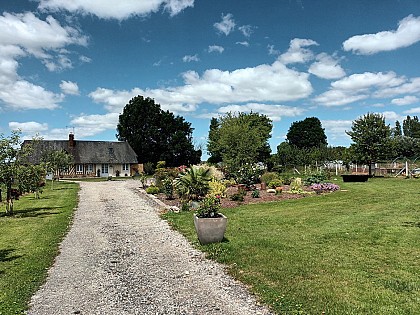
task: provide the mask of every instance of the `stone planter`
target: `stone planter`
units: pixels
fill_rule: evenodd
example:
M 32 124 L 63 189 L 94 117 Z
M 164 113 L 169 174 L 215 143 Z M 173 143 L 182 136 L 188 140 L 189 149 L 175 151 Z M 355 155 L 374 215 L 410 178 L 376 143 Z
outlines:
M 211 243 L 220 242 L 223 240 L 227 225 L 227 217 L 220 213 L 221 216 L 216 218 L 198 218 L 196 214 L 194 214 L 194 223 L 198 238 L 201 244 L 205 245 Z

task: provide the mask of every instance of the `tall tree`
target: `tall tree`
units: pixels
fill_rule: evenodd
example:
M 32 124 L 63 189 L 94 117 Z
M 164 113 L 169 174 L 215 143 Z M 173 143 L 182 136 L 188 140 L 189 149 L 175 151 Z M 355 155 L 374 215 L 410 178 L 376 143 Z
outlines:
M 56 174 L 58 175 L 57 180 L 60 180 L 61 171 L 67 168 L 72 162 L 73 164 L 73 159 L 71 155 L 69 155 L 66 151 L 62 150 L 54 150 L 52 151 L 44 152 L 41 158 L 42 162 L 45 163 L 46 168 L 47 172 L 51 172 L 53 175 L 53 179 L 51 183 L 53 190 L 54 186 L 54 178 Z
M 218 119 L 213 117 L 210 122 L 210 126 L 207 145 L 207 149 L 208 153 L 210 156 L 208 160 L 209 163 L 214 164 L 221 162 L 222 162 L 222 158 L 220 150 L 220 147 L 218 146 L 219 136 L 219 127 L 220 125 Z
M 291 127 L 290 127 L 286 136 L 288 143 L 299 148 L 309 148 L 323 146 L 327 146 L 327 138 L 325 134 L 324 129 L 319 119 L 315 117 L 309 117 L 311 118 L 306 118 L 302 121 L 299 121 L 292 123 Z
M 419 120 L 417 116 L 415 116 L 412 118 L 409 116 L 407 116 L 406 119 L 403 120 L 403 126 L 404 136 L 409 137 L 416 138 L 420 138 L 420 124 Z
M 346 132 L 351 138 L 354 143 L 352 145 L 358 161 L 368 164 L 369 168 L 369 175 L 372 175 L 371 165 L 379 159 L 387 157 L 388 150 L 391 146 L 390 138 L 391 132 L 389 125 L 386 125 L 384 116 L 373 113 L 369 113 L 352 122 L 352 131 L 348 131 Z
M 9 137 L 5 137 L 0 133 L 0 184 L 4 185 L 6 189 L 6 214 L 13 214 L 13 203 L 12 188 L 15 184 L 18 187 L 29 187 L 25 181 L 28 177 L 21 176 L 23 167 L 28 164 L 26 159 L 33 149 L 31 145 L 22 146 L 20 139 L 20 132 L 16 131 L 13 131 Z M 33 142 L 35 142 L 35 138 Z
M 137 96 L 130 100 L 119 117 L 119 122 L 117 128 L 117 138 L 121 141 L 127 141 L 137 154 L 140 163 L 152 162 L 156 164 L 159 161 L 166 161 L 166 166 L 175 166 L 195 164 L 200 162 L 201 156 L 201 150 L 196 150 L 192 142 L 192 134 L 193 130 L 190 123 L 185 121 L 183 117 L 175 115 L 168 111 L 163 111 L 160 106 L 152 99 L 141 96 Z
M 395 126 L 392 130 L 392 136 L 395 137 L 402 136 L 402 128 L 400 123 L 398 120 L 395 122 Z
M 208 149 L 210 153 L 220 154 L 224 163 L 232 169 L 237 169 L 246 163 L 266 162 L 270 157 L 271 150 L 267 140 L 271 137 L 272 125 L 271 121 L 267 116 L 252 112 L 250 113 L 240 113 L 236 114 L 228 113 L 218 118 L 218 125 L 211 132 L 211 136 L 212 142 L 208 143 Z M 213 126 L 216 126 L 215 122 L 213 120 Z

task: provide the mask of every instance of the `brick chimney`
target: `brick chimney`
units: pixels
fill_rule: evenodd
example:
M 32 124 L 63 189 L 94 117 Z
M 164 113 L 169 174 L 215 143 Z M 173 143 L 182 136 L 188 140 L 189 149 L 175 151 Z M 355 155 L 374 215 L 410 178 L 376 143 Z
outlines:
M 71 133 L 69 135 L 69 143 L 68 143 L 70 148 L 74 147 L 75 145 L 74 135 L 75 134 Z

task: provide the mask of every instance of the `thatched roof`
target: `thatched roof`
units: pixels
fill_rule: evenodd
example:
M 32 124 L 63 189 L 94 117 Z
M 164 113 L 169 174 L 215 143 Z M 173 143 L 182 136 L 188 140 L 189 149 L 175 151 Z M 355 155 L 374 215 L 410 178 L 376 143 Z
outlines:
M 73 163 L 78 164 L 96 164 L 94 163 L 102 164 L 123 163 L 132 164 L 137 163 L 137 157 L 135 152 L 127 142 L 95 141 L 65 140 L 42 140 L 36 142 L 33 154 L 29 157 L 31 163 L 39 163 L 43 155 L 51 151 L 56 151 L 63 150 L 73 156 Z M 26 140 L 23 145 L 33 143 L 29 140 Z

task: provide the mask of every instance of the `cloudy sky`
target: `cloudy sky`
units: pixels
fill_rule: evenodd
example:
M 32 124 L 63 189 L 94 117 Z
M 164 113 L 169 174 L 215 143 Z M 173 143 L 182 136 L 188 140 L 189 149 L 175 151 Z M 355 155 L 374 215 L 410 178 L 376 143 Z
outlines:
M 217 117 L 227 112 L 258 112 L 269 116 L 274 123 L 271 145 L 273 150 L 283 140 L 292 122 L 315 116 L 321 120 L 330 145 L 350 145 L 350 140 L 344 131 L 350 129 L 353 120 L 368 112 L 383 113 L 391 126 L 408 115 L 420 115 L 420 1 L 416 0 L 210 0 L 21 0 L 0 2 L 0 132 L 7 136 L 13 129 L 21 129 L 26 138 L 38 133 L 46 139 L 64 139 L 73 130 L 77 139 L 114 140 L 119 114 L 131 98 L 138 95 L 154 98 L 162 107 L 184 117 L 194 128 L 194 144 L 205 146 L 211 117 Z

